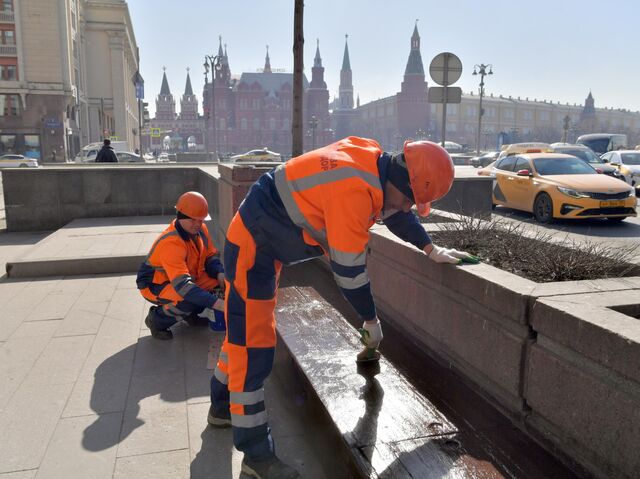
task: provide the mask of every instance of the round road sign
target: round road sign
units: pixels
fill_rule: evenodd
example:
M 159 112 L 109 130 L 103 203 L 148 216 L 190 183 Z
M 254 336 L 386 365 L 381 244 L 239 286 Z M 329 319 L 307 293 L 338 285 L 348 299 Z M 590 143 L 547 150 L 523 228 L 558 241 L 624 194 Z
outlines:
M 456 82 L 460 77 L 462 73 L 462 64 L 459 58 L 455 54 L 448 52 L 443 52 L 434 57 L 429 68 L 430 75 L 434 82 L 442 86 L 449 86 Z

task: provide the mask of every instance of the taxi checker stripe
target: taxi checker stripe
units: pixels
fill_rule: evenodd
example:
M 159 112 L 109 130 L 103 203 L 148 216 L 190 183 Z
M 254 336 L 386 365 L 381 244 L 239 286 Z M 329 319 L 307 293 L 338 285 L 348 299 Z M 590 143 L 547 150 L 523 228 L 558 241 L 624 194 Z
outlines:
M 341 288 L 346 289 L 356 289 L 365 285 L 369 283 L 369 277 L 366 271 L 353 278 L 348 277 L 340 276 L 334 273 L 334 277 L 337 283 Z
M 286 174 L 284 169 L 284 165 L 277 167 L 274 173 L 274 177 L 277 190 L 287 213 L 293 222 L 298 226 L 308 231 L 311 235 L 326 251 L 328 248 L 326 234 L 322 231 L 316 230 L 306 219 L 299 208 L 293 197 L 286 178 Z
M 264 389 L 248 392 L 230 392 L 230 402 L 233 404 L 252 405 L 264 401 Z
M 214 377 L 221 383 L 227 385 L 228 383 L 228 375 L 223 372 L 218 368 L 216 367 L 214 371 Z
M 256 427 L 261 425 L 266 424 L 268 419 L 266 411 L 262 411 L 258 413 L 251 415 L 243 415 L 231 414 L 231 419 L 233 427 L 240 427 L 249 428 Z
M 333 261 L 341 265 L 346 266 L 361 266 L 366 264 L 366 256 L 365 252 L 356 253 L 352 253 L 344 252 L 330 247 L 330 256 Z

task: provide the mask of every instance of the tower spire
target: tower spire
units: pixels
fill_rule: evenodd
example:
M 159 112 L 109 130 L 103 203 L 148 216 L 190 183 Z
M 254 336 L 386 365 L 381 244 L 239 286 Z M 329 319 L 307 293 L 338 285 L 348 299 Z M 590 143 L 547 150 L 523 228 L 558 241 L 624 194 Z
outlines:
M 314 61 L 314 67 L 322 67 L 322 61 L 319 50 L 319 39 L 317 39 L 317 47 L 315 56 Z
M 163 66 L 163 76 L 160 93 L 162 95 L 171 95 L 170 89 L 168 83 L 166 75 L 166 67 Z
M 265 64 L 263 72 L 266 73 L 272 73 L 270 62 L 269 51 L 269 47 L 270 46 L 266 45 L 266 53 Z
M 340 109 L 353 109 L 354 104 L 353 97 L 352 72 L 351 71 L 348 47 L 348 34 L 345 34 L 345 44 L 342 67 L 340 74 L 339 99 Z
M 411 48 L 410 53 L 406 67 L 405 72 L 405 76 L 410 75 L 420 75 L 424 76 L 424 69 L 421 56 L 420 49 L 420 38 L 417 27 L 418 20 L 416 18 L 416 21 L 411 39 Z
M 189 73 L 190 69 L 189 67 L 186 68 L 187 72 L 186 83 L 184 95 L 188 96 L 186 95 L 193 96 L 193 91 Z

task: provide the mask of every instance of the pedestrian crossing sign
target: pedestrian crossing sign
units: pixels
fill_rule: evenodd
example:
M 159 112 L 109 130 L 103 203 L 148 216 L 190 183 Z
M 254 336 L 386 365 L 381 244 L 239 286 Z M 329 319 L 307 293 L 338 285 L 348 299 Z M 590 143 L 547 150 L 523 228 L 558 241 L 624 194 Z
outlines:
M 157 138 L 161 137 L 160 130 L 160 128 L 152 128 L 150 129 L 151 133 L 151 137 Z

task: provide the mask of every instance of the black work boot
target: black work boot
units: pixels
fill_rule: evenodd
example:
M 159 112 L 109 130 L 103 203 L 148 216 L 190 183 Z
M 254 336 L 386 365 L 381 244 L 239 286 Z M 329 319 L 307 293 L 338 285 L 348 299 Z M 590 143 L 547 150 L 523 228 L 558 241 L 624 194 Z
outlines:
M 294 469 L 281 461 L 274 455 L 273 455 L 267 459 L 259 461 L 249 459 L 245 453 L 241 466 L 241 471 L 251 477 L 262 479 L 297 479 L 301 478 L 300 474 Z
M 207 420 L 209 425 L 216 428 L 226 428 L 231 427 L 231 420 L 229 411 L 215 411 L 213 404 L 211 404 L 209 411 Z
M 195 327 L 202 327 L 207 326 L 209 321 L 208 318 L 204 318 L 194 313 L 184 317 L 184 321 L 190 326 Z
M 172 332 L 168 329 L 161 330 L 156 327 L 152 317 L 155 315 L 156 306 L 152 306 L 145 320 L 145 324 L 149 329 L 153 338 L 161 340 L 172 340 L 173 336 Z

